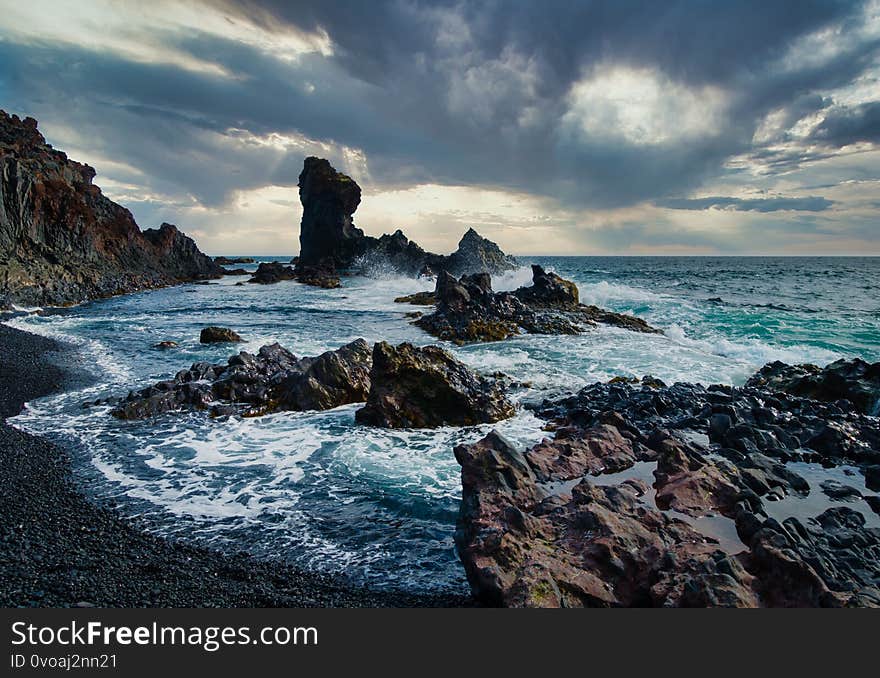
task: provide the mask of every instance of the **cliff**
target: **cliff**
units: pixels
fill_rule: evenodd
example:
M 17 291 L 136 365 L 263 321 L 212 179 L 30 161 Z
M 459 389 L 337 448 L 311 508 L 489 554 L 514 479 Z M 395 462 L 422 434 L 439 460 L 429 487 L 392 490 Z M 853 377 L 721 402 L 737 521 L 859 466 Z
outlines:
M 0 309 L 14 305 L 67 305 L 101 297 L 199 279 L 219 277 L 222 268 L 200 251 L 192 240 L 170 224 L 142 232 L 129 211 L 106 197 L 94 183 L 95 169 L 74 161 L 45 142 L 33 118 L 20 119 L 0 109 Z

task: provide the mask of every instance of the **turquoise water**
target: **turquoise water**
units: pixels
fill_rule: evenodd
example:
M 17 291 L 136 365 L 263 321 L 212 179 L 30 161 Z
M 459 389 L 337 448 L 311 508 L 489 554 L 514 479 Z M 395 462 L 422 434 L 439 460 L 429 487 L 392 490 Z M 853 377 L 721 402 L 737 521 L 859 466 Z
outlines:
M 460 493 L 459 470 L 451 451 L 455 444 L 477 440 L 492 427 L 432 430 L 388 431 L 355 426 L 353 405 L 318 413 L 280 413 L 254 419 L 209 419 L 202 413 L 169 414 L 147 422 L 119 422 L 104 407 L 82 408 L 83 401 L 125 394 L 128 390 L 168 377 L 197 360 L 224 361 L 235 348 L 198 344 L 199 329 L 212 323 L 232 327 L 246 339 L 245 351 L 276 340 L 298 355 L 314 355 L 356 339 L 436 343 L 403 316 L 414 308 L 393 303 L 393 297 L 431 287 L 430 282 L 392 277 L 347 279 L 342 290 L 321 290 L 286 281 L 273 286 L 235 285 L 242 278 L 228 278 L 211 285 L 188 285 L 125 296 L 49 313 L 29 313 L 8 321 L 12 326 L 74 341 L 98 382 L 86 389 L 33 402 L 14 424 L 68 445 L 75 452 L 76 470 L 93 494 L 148 522 L 159 533 L 197 538 L 216 546 L 287 559 L 308 567 L 342 573 L 374 585 L 463 590 L 466 584 L 451 541 Z M 880 258 L 682 258 L 547 257 L 521 259 L 524 264 L 538 262 L 577 282 L 584 302 L 639 315 L 666 332 L 664 337 L 603 328 L 578 337 L 521 336 L 506 342 L 448 348 L 473 368 L 488 372 L 500 370 L 532 386 L 513 395 L 519 402 L 559 395 L 611 376 L 652 374 L 662 379 L 739 384 L 768 360 L 826 363 L 843 356 L 880 360 Z M 524 410 L 496 427 L 521 446 L 542 439 L 541 422 Z M 526 267 L 494 280 L 495 289 L 512 289 L 531 280 Z M 167 339 L 179 341 L 180 349 L 159 352 L 151 344 Z

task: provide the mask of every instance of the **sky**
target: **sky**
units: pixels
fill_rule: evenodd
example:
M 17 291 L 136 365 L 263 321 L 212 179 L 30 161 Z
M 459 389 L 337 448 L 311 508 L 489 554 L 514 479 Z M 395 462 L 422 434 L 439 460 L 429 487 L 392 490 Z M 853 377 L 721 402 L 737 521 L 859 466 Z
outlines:
M 470 226 L 514 254 L 880 254 L 880 2 L 799 1 L 499 1 L 197 0 L 166 2 L 0 0 L 0 109 L 37 118 L 48 142 L 96 168 L 104 194 L 130 208 L 142 229 L 167 221 L 177 224 L 210 254 L 296 254 L 301 211 L 296 184 L 304 156 L 323 156 L 359 182 L 364 194 L 354 222 L 373 236 L 400 228 L 427 249 L 447 253 Z

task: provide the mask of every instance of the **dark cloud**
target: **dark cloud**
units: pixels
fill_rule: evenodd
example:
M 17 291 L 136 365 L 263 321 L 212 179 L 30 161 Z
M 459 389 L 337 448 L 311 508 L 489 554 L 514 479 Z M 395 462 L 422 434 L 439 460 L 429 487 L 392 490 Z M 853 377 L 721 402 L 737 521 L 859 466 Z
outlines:
M 53 124 L 72 130 L 93 153 L 124 162 L 142 172 L 147 189 L 213 206 L 224 203 L 232 191 L 269 185 L 294 186 L 304 155 L 317 151 L 342 165 L 342 146 L 362 150 L 370 164 L 366 184 L 389 186 L 428 181 L 518 190 L 552 198 L 569 207 L 620 207 L 647 201 L 669 205 L 723 173 L 732 155 L 766 153 L 768 162 L 798 164 L 798 155 L 754 147 L 754 133 L 768 112 L 781 111 L 782 128 L 829 106 L 828 91 L 851 83 L 872 65 L 878 45 L 870 40 L 849 39 L 826 58 L 783 58 L 806 36 L 834 27 L 856 34 L 862 3 L 825 0 L 781 1 L 701 2 L 508 2 L 496 1 L 382 2 L 303 0 L 292 2 L 252 1 L 206 3 L 236 19 L 244 18 L 279 36 L 291 31 L 327 32 L 334 54 L 311 53 L 290 61 L 235 39 L 197 31 L 153 33 L 150 39 L 220 68 L 224 74 L 133 60 L 116 53 L 66 44 L 0 41 L 0 104 L 40 118 L 50 138 Z M 656 72 L 662 80 L 701 93 L 705 87 L 723 92 L 729 103 L 712 121 L 711 133 L 641 144 L 603 128 L 581 130 L 568 119 L 572 86 L 611 65 Z M 867 109 L 823 122 L 826 142 L 867 134 L 876 113 Z M 759 211 L 827 209 L 822 197 L 717 203 L 721 208 Z M 262 145 L 252 138 L 271 134 L 302 135 L 307 141 L 285 147 Z
M 744 198 L 714 196 L 694 199 L 684 199 L 676 198 L 657 201 L 656 206 L 679 210 L 694 210 L 721 209 L 739 211 L 772 212 L 781 211 L 794 211 L 821 212 L 830 208 L 835 203 L 823 197 L 814 196 L 796 197 Z
M 837 148 L 860 142 L 866 142 L 875 143 L 880 142 L 880 102 L 869 102 L 857 106 L 836 108 L 829 113 L 813 132 L 812 139 Z

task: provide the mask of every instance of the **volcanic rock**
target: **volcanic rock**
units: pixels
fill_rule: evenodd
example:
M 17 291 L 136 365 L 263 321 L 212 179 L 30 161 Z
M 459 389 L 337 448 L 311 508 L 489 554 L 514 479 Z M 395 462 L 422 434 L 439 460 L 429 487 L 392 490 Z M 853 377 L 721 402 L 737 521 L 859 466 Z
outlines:
M 328 351 L 316 357 L 299 358 L 277 343 L 261 347 L 256 355 L 243 351 L 231 357 L 226 364 L 194 363 L 189 369 L 179 372 L 174 378 L 131 393 L 117 404 L 111 414 L 121 419 L 142 419 L 165 412 L 186 409 L 210 409 L 213 415 L 240 414 L 244 416 L 254 416 L 280 411 L 322 410 L 366 400 L 370 385 L 371 349 L 364 340 L 359 339 L 335 351 Z
M 240 342 L 244 340 L 235 332 L 228 328 L 212 326 L 201 329 L 200 335 L 200 343 L 206 344 L 211 343 L 225 343 Z
M 641 319 L 580 304 L 576 285 L 553 273 L 546 272 L 541 266 L 533 265 L 533 285 L 510 292 L 492 292 L 490 275 L 483 273 L 466 275 L 458 279 L 444 271 L 438 275 L 435 291 L 436 311 L 419 319 L 414 323 L 436 337 L 458 343 L 502 340 L 523 332 L 534 334 L 578 334 L 601 323 L 647 333 L 660 333 Z
M 455 541 L 474 593 L 491 605 L 615 605 L 880 606 L 880 530 L 866 526 L 866 506 L 876 512 L 880 499 L 869 491 L 880 454 L 880 437 L 875 418 L 833 402 L 813 400 L 775 390 L 753 378 L 744 388 L 676 383 L 672 387 L 649 379 L 590 385 L 571 397 L 544 403 L 536 408 L 557 434 L 522 453 L 495 434 L 455 451 L 462 468 L 463 498 Z M 792 461 L 821 463 L 825 467 L 857 464 L 867 476 L 865 492 L 828 478 L 813 486 L 787 464 Z M 793 513 L 780 522 L 771 516 L 770 503 L 820 491 L 848 506 L 829 509 L 819 515 L 794 515 L 804 503 L 783 504 Z
M 862 413 L 880 415 L 880 362 L 870 364 L 858 358 L 850 360 L 841 359 L 822 368 L 809 364 L 792 366 L 778 361 L 766 365 L 750 379 L 747 386 L 764 387 L 808 398 L 829 402 L 840 400 L 847 400 L 854 404 Z
M 300 254 L 296 263 L 297 275 L 301 282 L 313 285 L 316 280 L 322 286 L 339 271 L 355 271 L 369 275 L 395 272 L 413 276 L 445 270 L 459 274 L 483 271 L 494 273 L 516 268 L 516 260 L 503 254 L 496 244 L 480 236 L 471 228 L 464 234 L 455 253 L 447 256 L 426 252 L 400 230 L 377 238 L 365 235 L 354 223 L 353 215 L 361 200 L 361 189 L 351 177 L 335 170 L 327 160 L 309 156 L 299 178 L 299 193 L 303 208 L 300 232 Z M 307 269 L 322 271 L 323 275 L 306 274 Z
M 292 280 L 296 278 L 293 267 L 285 266 L 278 262 L 264 262 L 259 264 L 257 270 L 253 273 L 253 277 L 246 282 L 260 284 L 273 284 L 285 280 Z
M 418 347 L 405 343 L 395 347 L 385 342 L 374 345 L 371 375 L 371 386 L 365 407 L 357 411 L 356 420 L 361 423 L 389 428 L 430 428 L 449 425 L 465 426 L 498 421 L 514 415 L 514 406 L 505 396 L 502 387 L 494 381 L 477 375 L 446 351 L 436 346 Z
M 222 266 L 245 264 L 252 264 L 256 261 L 250 257 L 232 257 L 218 256 L 214 258 L 214 262 Z
M 141 232 L 129 211 L 105 197 L 92 182 L 96 174 L 93 168 L 72 160 L 46 143 L 32 118 L 21 119 L 0 110 L 0 309 L 13 305 L 68 305 L 92 299 L 188 281 L 219 277 L 222 272 L 218 264 L 198 250 L 194 242 L 170 224 Z

